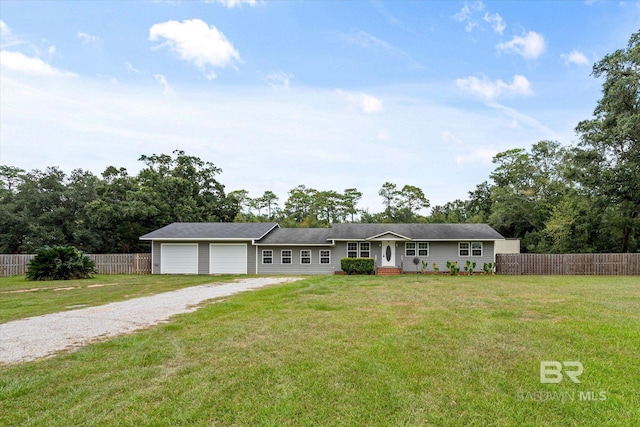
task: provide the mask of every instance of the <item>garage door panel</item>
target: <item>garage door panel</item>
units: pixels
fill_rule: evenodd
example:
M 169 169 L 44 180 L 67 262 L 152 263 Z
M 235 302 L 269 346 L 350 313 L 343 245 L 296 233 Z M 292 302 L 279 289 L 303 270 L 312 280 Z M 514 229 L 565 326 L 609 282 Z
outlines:
M 210 244 L 210 274 L 247 274 L 247 244 Z
M 161 244 L 161 274 L 198 274 L 198 244 Z

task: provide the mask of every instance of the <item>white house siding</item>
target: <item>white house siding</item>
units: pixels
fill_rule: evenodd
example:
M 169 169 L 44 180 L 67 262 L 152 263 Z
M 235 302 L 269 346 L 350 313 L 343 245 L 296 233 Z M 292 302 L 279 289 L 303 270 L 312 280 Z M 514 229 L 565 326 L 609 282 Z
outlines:
M 258 274 L 302 274 L 306 275 L 327 274 L 332 274 L 336 271 L 340 271 L 340 261 L 345 255 L 336 250 L 336 247 L 300 246 L 258 246 L 257 249 Z M 311 264 L 301 264 L 300 259 L 300 250 L 311 250 Z M 292 250 L 292 264 L 283 264 L 281 261 L 281 250 Z M 262 250 L 273 250 L 273 264 L 263 264 Z M 330 250 L 330 264 L 320 264 L 320 250 Z

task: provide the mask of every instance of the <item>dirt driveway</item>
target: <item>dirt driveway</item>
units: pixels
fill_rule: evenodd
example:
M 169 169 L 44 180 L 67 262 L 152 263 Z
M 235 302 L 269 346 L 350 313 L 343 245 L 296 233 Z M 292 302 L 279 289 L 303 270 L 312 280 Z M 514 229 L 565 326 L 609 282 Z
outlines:
M 167 322 L 173 315 L 195 311 L 204 301 L 266 286 L 300 280 L 299 278 L 248 278 L 229 283 L 202 285 L 130 300 L 23 319 L 0 324 L 0 364 L 10 364 L 34 360 L 52 356 L 61 351 L 75 350 L 92 342 L 128 333 L 160 323 Z

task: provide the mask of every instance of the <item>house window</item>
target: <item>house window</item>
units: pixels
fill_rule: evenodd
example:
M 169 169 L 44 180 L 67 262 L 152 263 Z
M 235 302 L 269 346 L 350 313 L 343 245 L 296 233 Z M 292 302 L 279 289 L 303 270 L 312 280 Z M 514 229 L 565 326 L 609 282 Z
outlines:
M 359 256 L 362 258 L 369 258 L 370 256 L 370 243 L 368 242 L 360 242 L 359 246 L 360 250 L 360 252 Z
M 265 264 L 272 264 L 273 262 L 273 251 L 271 250 L 263 250 L 262 253 L 262 263 Z
M 330 250 L 321 250 L 319 251 L 320 257 L 320 264 L 330 264 Z
M 462 257 L 466 257 L 470 256 L 470 243 L 468 242 L 459 242 L 459 256 Z
M 471 255 L 475 257 L 481 257 L 483 254 L 483 243 L 481 242 L 472 242 L 471 245 Z
M 347 257 L 352 258 L 357 258 L 358 256 L 358 243 L 356 242 L 348 242 L 347 245 Z
M 281 263 L 284 264 L 291 264 L 292 262 L 292 251 L 290 250 L 282 250 L 281 253 Z
M 358 258 L 356 257 L 365 258 L 370 258 L 370 242 L 347 242 L 347 257 L 352 258 Z
M 424 256 L 428 257 L 429 255 L 429 242 L 419 242 L 417 243 L 418 247 L 418 256 Z
M 416 254 L 416 243 L 414 242 L 406 242 L 405 245 L 405 256 L 415 256 Z
M 311 251 L 309 250 L 301 250 L 300 253 L 300 263 L 303 264 L 311 264 Z

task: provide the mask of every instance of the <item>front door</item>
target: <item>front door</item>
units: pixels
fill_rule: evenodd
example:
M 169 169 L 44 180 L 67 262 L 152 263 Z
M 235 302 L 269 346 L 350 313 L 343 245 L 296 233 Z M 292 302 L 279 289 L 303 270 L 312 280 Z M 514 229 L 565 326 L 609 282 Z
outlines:
M 395 241 L 382 241 L 382 258 L 381 267 L 396 267 L 395 256 Z

